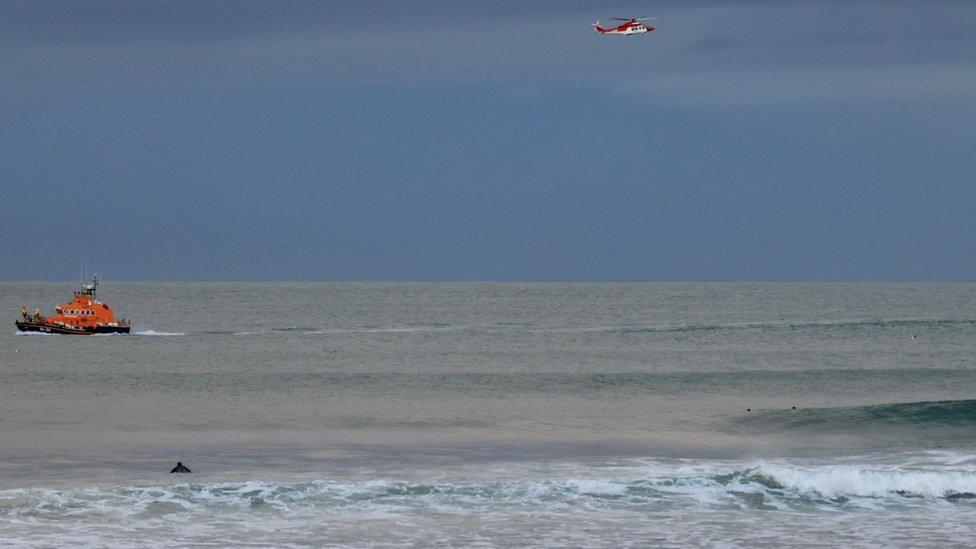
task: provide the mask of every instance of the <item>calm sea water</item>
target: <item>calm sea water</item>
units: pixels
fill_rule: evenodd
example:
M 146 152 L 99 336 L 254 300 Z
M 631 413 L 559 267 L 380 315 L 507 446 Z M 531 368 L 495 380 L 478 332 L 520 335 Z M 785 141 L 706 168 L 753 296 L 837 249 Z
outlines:
M 68 298 L 74 286 L 54 283 L 0 283 L 0 307 L 10 318 L 0 335 L 0 544 L 175 545 L 207 543 L 396 545 L 400 544 L 617 546 L 630 544 L 803 545 L 969 545 L 976 533 L 976 284 L 107 284 L 99 297 L 133 320 L 133 335 L 83 337 L 16 334 L 13 322 L 21 305 L 49 309 Z M 190 476 L 167 474 L 178 459 L 195 470 Z

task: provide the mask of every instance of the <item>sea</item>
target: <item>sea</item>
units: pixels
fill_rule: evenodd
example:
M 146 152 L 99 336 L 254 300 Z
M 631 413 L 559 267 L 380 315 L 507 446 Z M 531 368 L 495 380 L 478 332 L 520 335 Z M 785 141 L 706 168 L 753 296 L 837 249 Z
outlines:
M 9 317 L 0 333 L 0 546 L 551 546 L 594 547 L 651 546 L 972 546 L 976 529 L 976 284 L 564 283 L 122 283 L 105 280 L 98 295 L 134 324 L 129 335 L 77 336 L 19 334 L 13 325 L 21 307 L 50 309 L 71 297 L 75 283 L 0 283 L 0 310 Z M 193 472 L 170 474 L 178 460 Z

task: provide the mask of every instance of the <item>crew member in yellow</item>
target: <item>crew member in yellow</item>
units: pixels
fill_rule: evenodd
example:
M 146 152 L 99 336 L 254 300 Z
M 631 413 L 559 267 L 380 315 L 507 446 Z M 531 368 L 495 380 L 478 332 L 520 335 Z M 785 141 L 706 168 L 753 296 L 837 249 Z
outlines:
M 28 316 L 28 309 L 25 307 L 27 306 L 22 306 L 21 310 L 21 314 L 24 320 L 26 320 Z

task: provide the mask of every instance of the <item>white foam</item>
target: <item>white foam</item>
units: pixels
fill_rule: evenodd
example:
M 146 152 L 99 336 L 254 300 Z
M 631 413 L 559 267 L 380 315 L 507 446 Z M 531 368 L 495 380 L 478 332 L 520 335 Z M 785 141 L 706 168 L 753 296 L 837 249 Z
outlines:
M 597 468 L 568 466 L 564 470 L 513 474 L 510 467 L 503 467 L 505 475 L 483 474 L 431 478 L 424 481 L 375 478 L 368 480 L 312 480 L 301 482 L 250 481 L 56 489 L 35 488 L 0 490 L 0 529 L 12 544 L 113 546 L 148 545 L 232 545 L 245 538 L 258 545 L 287 545 L 311 538 L 351 542 L 367 537 L 380 545 L 510 545 L 518 541 L 526 545 L 618 546 L 653 539 L 675 545 L 801 545 L 809 543 L 860 545 L 894 545 L 906 535 L 931 536 L 947 545 L 967 543 L 976 511 L 971 501 L 949 502 L 940 498 L 976 490 L 976 465 L 931 466 L 882 465 L 867 456 L 844 462 L 783 461 L 763 462 L 680 460 L 651 460 Z M 845 510 L 854 510 L 853 520 L 837 520 Z M 925 512 L 901 513 L 908 506 L 920 506 Z
M 131 332 L 136 335 L 151 336 L 185 336 L 187 333 L 179 332 L 164 332 L 152 330 L 143 330 L 139 331 Z
M 611 479 L 572 479 L 565 481 L 565 486 L 580 494 L 600 497 L 605 496 L 621 496 L 627 494 L 627 484 Z
M 805 468 L 774 466 L 761 466 L 758 472 L 768 475 L 787 489 L 806 494 L 817 494 L 828 497 L 868 497 L 881 498 L 896 495 L 937 498 L 961 494 L 976 494 L 976 473 L 968 471 L 881 469 L 866 469 L 853 466 L 838 466 L 818 468 Z

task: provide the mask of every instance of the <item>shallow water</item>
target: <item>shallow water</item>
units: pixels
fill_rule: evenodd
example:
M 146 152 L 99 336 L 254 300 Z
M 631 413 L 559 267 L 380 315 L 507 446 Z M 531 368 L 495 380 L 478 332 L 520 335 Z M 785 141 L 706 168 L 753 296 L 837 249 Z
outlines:
M 134 333 L 127 336 L 28 336 L 15 333 L 12 321 L 21 305 L 49 307 L 70 297 L 71 285 L 35 283 L 0 283 L 0 310 L 11 311 L 10 330 L 0 332 L 0 538 L 19 542 L 61 544 L 191 543 L 508 544 L 610 545 L 655 543 L 778 544 L 968 544 L 976 513 L 976 284 L 103 284 L 101 298 L 134 321 Z M 179 479 L 165 473 L 179 459 L 195 470 Z

